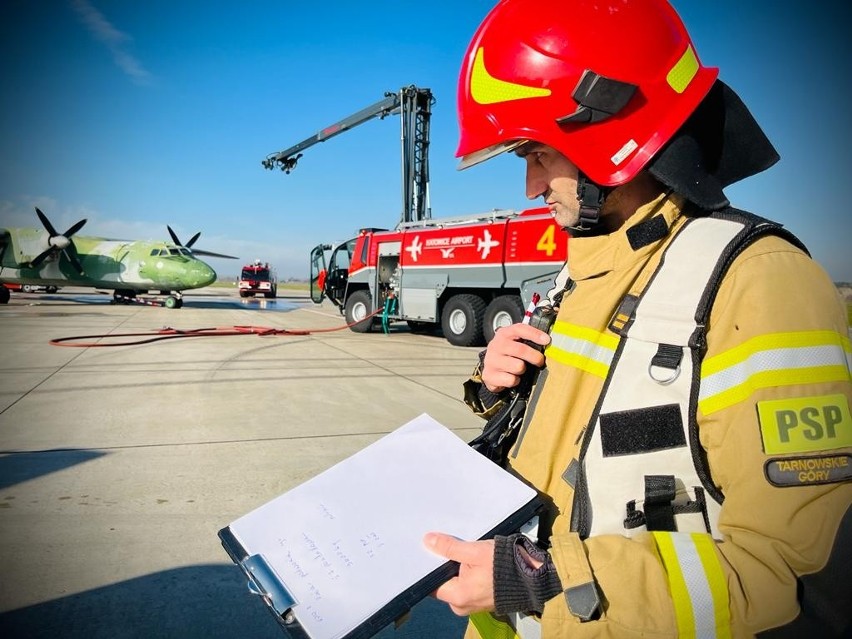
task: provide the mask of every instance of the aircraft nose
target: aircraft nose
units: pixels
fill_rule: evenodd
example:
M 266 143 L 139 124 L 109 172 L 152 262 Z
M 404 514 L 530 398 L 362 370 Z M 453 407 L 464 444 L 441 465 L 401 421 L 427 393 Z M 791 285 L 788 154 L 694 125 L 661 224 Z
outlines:
M 196 287 L 202 287 L 210 285 L 216 281 L 217 276 L 214 270 L 208 265 L 199 261 L 196 267 L 193 271 L 193 275 L 196 283 Z

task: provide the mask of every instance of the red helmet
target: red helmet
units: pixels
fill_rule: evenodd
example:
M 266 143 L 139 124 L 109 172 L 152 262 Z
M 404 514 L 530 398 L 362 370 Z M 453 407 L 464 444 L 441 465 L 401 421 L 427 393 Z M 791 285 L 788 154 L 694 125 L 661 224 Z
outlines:
M 631 180 L 687 120 L 713 85 L 719 70 L 701 66 L 681 19 L 666 0 L 502 0 L 486 17 L 470 42 L 459 79 L 458 102 L 460 141 L 456 156 L 461 158 L 460 168 L 465 168 L 533 139 L 563 152 L 593 183 L 612 187 Z

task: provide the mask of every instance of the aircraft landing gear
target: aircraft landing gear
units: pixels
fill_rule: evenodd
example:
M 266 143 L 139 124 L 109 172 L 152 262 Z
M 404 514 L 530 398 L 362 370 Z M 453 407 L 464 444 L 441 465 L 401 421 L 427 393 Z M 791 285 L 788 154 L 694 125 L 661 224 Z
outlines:
M 113 295 L 113 303 L 122 304 L 127 304 L 131 303 L 135 300 L 136 296 L 136 291 L 132 290 L 116 289 Z
M 161 295 L 168 295 L 163 299 L 157 299 L 149 297 L 137 297 L 136 291 L 118 289 L 114 291 L 113 303 L 126 304 L 132 304 L 134 303 L 161 307 L 163 306 L 170 309 L 181 308 L 183 305 L 182 293 L 178 292 L 170 293 L 166 291 L 160 291 Z

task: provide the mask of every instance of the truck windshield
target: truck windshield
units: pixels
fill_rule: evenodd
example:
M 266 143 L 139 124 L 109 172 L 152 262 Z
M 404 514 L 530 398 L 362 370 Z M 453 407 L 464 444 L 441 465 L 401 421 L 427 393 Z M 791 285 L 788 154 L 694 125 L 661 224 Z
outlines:
M 244 269 L 242 272 L 241 279 L 246 280 L 250 280 L 269 281 L 269 271 L 265 269 L 259 269 L 255 270 L 249 269 Z

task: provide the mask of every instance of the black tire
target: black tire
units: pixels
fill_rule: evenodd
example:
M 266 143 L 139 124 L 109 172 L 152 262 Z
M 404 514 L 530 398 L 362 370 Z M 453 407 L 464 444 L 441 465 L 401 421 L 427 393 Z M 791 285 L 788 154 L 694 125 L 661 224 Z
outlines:
M 435 323 L 431 322 L 414 320 L 408 320 L 407 323 L 411 333 L 425 335 L 429 335 L 434 333 L 437 327 Z
M 518 295 L 503 295 L 496 298 L 489 303 L 484 314 L 484 320 L 483 333 L 486 343 L 490 342 L 493 338 L 498 328 L 520 322 L 523 318 L 524 312 L 524 308 L 521 300 Z
M 441 323 L 443 333 L 448 342 L 456 346 L 480 346 L 484 344 L 483 328 L 484 314 L 486 303 L 481 297 L 471 294 L 459 294 L 450 298 L 443 307 Z
M 346 301 L 344 314 L 346 323 L 352 331 L 360 333 L 367 333 L 371 332 L 373 324 L 373 317 L 365 318 L 372 313 L 372 300 L 369 291 L 365 290 L 358 290 L 351 294 Z
M 1 284 L 0 285 L 0 304 L 8 304 L 11 296 L 10 290 Z
M 54 293 L 58 292 L 58 287 L 54 285 L 48 285 L 46 288 L 46 292 L 50 294 L 54 294 Z

